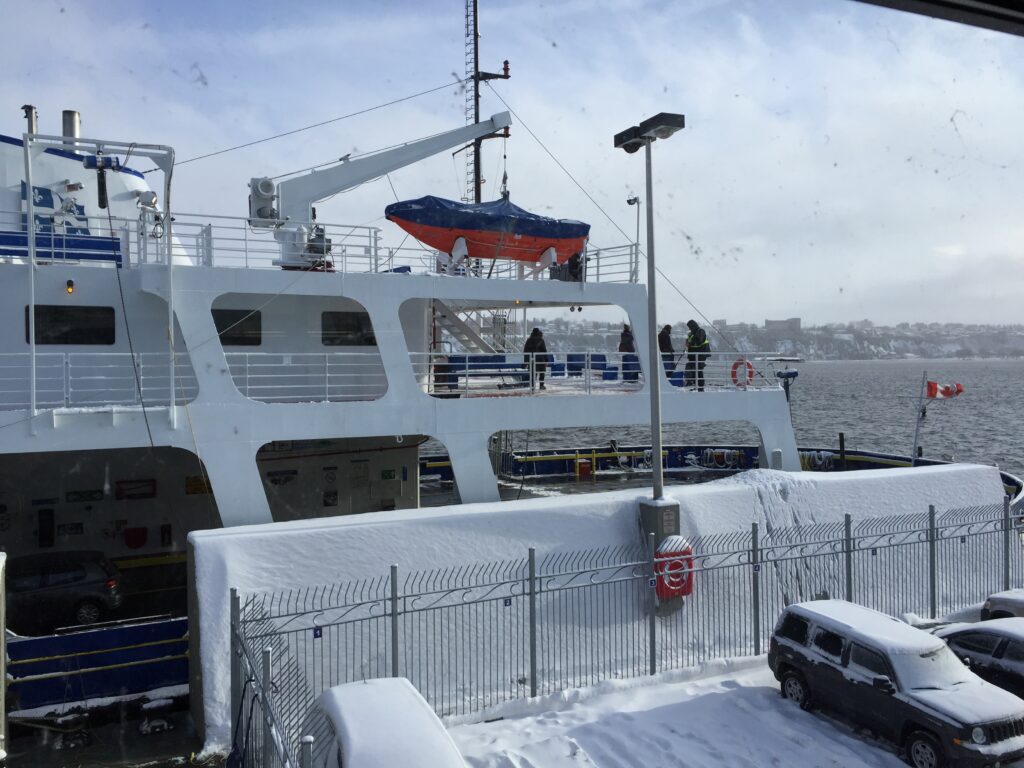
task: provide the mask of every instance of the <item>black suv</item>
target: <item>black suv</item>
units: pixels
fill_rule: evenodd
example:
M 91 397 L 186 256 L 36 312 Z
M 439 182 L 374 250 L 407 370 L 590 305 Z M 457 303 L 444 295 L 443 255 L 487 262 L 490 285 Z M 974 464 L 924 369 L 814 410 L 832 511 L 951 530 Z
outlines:
M 791 605 L 781 614 L 771 638 L 768 661 L 785 697 L 805 708 L 819 707 L 836 713 L 902 747 L 907 761 L 916 768 L 939 768 L 943 766 L 998 766 L 1024 757 L 1024 701 L 974 675 L 939 638 L 875 611 L 839 600 L 824 600 Z
M 90 624 L 98 622 L 121 604 L 120 571 L 99 551 L 69 551 L 42 553 L 18 557 L 9 557 L 7 561 L 7 594 L 8 624 L 13 631 L 23 634 L 50 631 L 61 626 Z

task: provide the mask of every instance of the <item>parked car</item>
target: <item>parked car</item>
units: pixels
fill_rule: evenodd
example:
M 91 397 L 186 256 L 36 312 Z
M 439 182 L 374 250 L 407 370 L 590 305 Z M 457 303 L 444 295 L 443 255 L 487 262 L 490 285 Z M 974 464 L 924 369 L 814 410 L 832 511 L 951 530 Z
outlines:
M 944 640 L 955 653 L 968 664 L 972 671 L 989 682 L 1024 698 L 1024 618 L 1013 617 L 995 619 L 977 624 L 954 624 L 938 628 L 932 633 Z
M 916 768 L 1002 765 L 1024 756 L 1024 701 L 980 678 L 966 667 L 940 638 L 873 610 L 839 600 L 824 600 L 790 605 L 779 618 L 771 638 L 768 661 L 781 686 L 782 695 L 806 709 L 816 707 L 834 712 L 901 747 L 908 762 Z
M 1024 589 L 1012 589 L 991 595 L 984 603 L 982 607 L 980 617 L 983 622 L 992 619 L 1006 618 L 1015 616 L 1024 617 Z
M 327 752 L 319 753 L 313 764 L 333 768 L 379 768 L 383 766 L 430 766 L 434 768 L 467 768 L 454 742 L 430 706 L 406 678 L 383 678 L 339 685 L 324 692 L 317 701 L 312 732 L 327 730 Z
M 61 626 L 93 624 L 101 620 L 121 604 L 120 571 L 99 551 L 68 551 L 43 553 L 7 558 L 7 596 L 8 624 L 17 632 L 24 634 L 47 632 Z

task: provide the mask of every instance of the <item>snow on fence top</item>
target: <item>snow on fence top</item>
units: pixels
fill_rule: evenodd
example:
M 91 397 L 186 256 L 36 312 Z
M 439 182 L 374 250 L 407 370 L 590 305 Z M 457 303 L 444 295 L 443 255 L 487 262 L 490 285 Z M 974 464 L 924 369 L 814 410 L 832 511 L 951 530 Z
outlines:
M 188 537 L 194 553 L 203 704 L 207 750 L 224 749 L 230 743 L 229 629 L 229 591 L 232 586 L 245 594 L 351 581 L 380 576 L 395 562 L 403 572 L 522 558 L 531 546 L 540 558 L 560 551 L 639 544 L 637 529 L 638 501 L 646 496 L 635 490 L 391 512 L 194 532 Z M 682 534 L 691 540 L 702 535 L 748 530 L 754 521 L 766 528 L 834 523 L 848 513 L 857 519 L 926 513 L 931 503 L 939 510 L 1000 503 L 1004 492 L 997 469 L 966 464 L 908 469 L 852 471 L 832 475 L 755 470 L 714 483 L 667 487 L 667 494 L 680 502 Z

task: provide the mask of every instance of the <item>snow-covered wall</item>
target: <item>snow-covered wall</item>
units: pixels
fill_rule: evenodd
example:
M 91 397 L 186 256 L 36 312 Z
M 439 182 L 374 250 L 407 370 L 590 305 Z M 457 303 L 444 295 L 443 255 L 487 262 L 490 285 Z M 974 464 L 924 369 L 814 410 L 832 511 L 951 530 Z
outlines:
M 245 593 L 341 582 L 386 574 L 390 564 L 396 563 L 405 571 L 524 557 L 531 545 L 542 556 L 551 552 L 630 544 L 637 542 L 637 503 L 646 494 L 635 490 L 381 513 L 195 532 L 190 535 L 194 566 L 196 603 L 203 681 L 202 700 L 208 750 L 222 748 L 230 742 L 228 605 L 230 586 Z M 714 483 L 667 487 L 666 494 L 680 502 L 682 533 L 691 536 L 747 529 L 755 521 L 777 527 L 834 521 L 849 512 L 855 519 L 925 512 L 931 503 L 939 510 L 1001 502 L 1004 491 L 996 468 L 968 465 L 944 466 L 822 474 L 754 470 Z

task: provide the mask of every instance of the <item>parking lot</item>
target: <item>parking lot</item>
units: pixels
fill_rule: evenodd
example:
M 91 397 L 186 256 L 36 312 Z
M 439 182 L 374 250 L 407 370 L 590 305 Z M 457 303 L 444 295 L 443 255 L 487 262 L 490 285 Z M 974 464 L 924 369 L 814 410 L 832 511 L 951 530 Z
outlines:
M 569 691 L 533 702 L 515 703 L 497 713 L 505 718 L 494 722 L 456 726 L 450 730 L 469 765 L 475 768 L 527 768 L 649 766 L 700 768 L 784 766 L 863 768 L 894 768 L 905 765 L 891 746 L 819 712 L 804 712 L 783 698 L 763 656 L 708 665 L 702 673 L 665 673 L 642 685 L 637 680 L 608 682 L 592 689 Z

